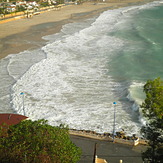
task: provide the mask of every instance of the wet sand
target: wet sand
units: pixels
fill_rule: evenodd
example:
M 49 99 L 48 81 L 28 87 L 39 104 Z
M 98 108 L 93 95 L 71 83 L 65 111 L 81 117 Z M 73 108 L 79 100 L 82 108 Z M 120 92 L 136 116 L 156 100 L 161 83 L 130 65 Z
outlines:
M 136 0 L 111 0 L 108 2 L 101 2 L 97 3 L 91 2 L 87 2 L 80 5 L 71 5 L 65 6 L 59 10 L 55 10 L 43 13 L 39 15 L 34 16 L 31 18 L 25 18 L 8 22 L 0 24 L 0 59 L 4 58 L 5 57 L 10 54 L 15 54 L 28 49 L 28 50 L 41 47 L 45 44 L 45 40 L 42 39 L 42 37 L 48 35 L 53 34 L 59 32 L 64 24 L 79 21 L 81 21 L 81 19 L 85 19 L 90 17 L 97 16 L 102 12 L 106 10 L 111 9 L 117 8 L 130 5 L 135 5 L 139 3 L 145 3 L 148 1 Z

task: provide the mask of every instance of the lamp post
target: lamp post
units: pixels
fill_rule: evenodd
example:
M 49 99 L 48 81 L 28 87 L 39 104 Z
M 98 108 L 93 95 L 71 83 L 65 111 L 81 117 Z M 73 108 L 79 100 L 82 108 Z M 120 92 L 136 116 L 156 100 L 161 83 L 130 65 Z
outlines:
M 115 133 L 115 129 L 116 123 L 115 125 L 116 117 L 116 102 L 113 102 L 114 106 L 114 116 L 113 129 L 113 143 L 114 141 Z
M 24 92 L 21 92 L 20 95 L 22 95 L 22 99 L 23 111 L 24 116 L 25 116 L 25 112 L 24 103 Z

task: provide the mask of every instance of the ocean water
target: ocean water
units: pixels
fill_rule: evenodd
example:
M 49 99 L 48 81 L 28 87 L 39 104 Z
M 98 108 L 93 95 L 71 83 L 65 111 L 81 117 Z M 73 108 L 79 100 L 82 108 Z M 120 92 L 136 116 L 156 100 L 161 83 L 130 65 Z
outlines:
M 60 33 L 44 37 L 47 42 L 46 46 L 32 51 L 25 51 L 18 54 L 10 55 L 0 61 L 0 73 L 1 77 L 0 84 L 0 98 L 1 108 L 0 112 L 15 112 L 20 114 L 24 114 L 34 120 L 43 118 L 48 120 L 51 125 L 67 124 L 70 128 L 92 130 L 99 132 L 113 132 L 114 110 L 116 111 L 116 131 L 124 129 L 127 134 L 139 134 L 140 129 L 144 121 L 143 120 L 140 105 L 145 97 L 143 93 L 143 86 L 148 79 L 153 79 L 157 77 L 163 77 L 162 69 L 163 57 L 163 5 L 162 0 L 158 2 L 154 2 L 140 6 L 128 7 L 105 11 L 98 17 L 85 20 L 81 22 L 68 24 L 63 27 Z M 24 91 L 24 95 L 20 94 Z

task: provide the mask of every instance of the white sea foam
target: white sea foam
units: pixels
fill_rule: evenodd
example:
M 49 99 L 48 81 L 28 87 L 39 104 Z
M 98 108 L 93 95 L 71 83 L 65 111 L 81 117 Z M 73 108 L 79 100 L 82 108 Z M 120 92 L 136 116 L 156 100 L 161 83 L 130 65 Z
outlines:
M 11 85 L 16 81 L 10 76 L 9 75 L 7 70 L 7 66 L 9 62 L 9 58 L 3 58 L 5 59 L 1 59 L 0 62 L 0 78 L 1 76 L 0 83 L 0 103 L 1 105 L 0 112 L 6 113 L 11 112 L 10 99 L 10 89 Z
M 133 81 L 128 90 L 129 94 L 128 95 L 128 99 L 131 101 L 137 101 L 138 105 L 139 103 L 140 105 L 145 98 L 145 94 L 143 92 L 143 87 L 145 83 Z
M 124 17 L 128 17 L 129 15 L 129 17 L 133 14 L 140 12 L 140 10 L 142 10 L 152 8 L 156 6 L 161 5 L 159 4 L 163 2 L 163 1 L 159 2 L 161 1 L 154 1 L 143 5 L 135 6 L 124 7 L 126 8 L 124 9 L 123 9 L 121 13 L 124 15 L 126 16 Z
M 21 52 L 18 54 L 11 55 L 9 56 L 10 58 L 9 63 L 7 67 L 8 72 L 10 76 L 14 78 L 16 80 L 18 80 L 31 66 L 37 62 L 38 62 L 42 59 L 45 58 L 45 54 L 40 50 L 34 50 L 31 52 L 32 51 L 27 51 Z
M 14 110 L 23 115 L 23 97 L 24 99 L 25 114 L 32 119 L 37 119 L 44 118 L 48 120 L 50 124 L 55 125 L 62 123 L 68 124 L 70 128 L 83 129 L 87 129 L 94 130 L 98 132 L 112 132 L 114 109 L 116 106 L 116 129 L 119 130 L 123 128 L 128 133 L 138 133 L 141 125 L 138 121 L 137 113 L 131 109 L 133 102 L 129 102 L 125 98 L 127 88 L 126 83 L 122 83 L 115 81 L 112 77 L 108 75 L 110 70 L 108 65 L 111 59 L 111 56 L 116 55 L 117 52 L 122 51 L 125 44 L 124 40 L 109 35 L 115 28 L 117 24 L 124 24 L 124 19 L 128 19 L 120 13 L 124 11 L 128 8 L 121 9 L 111 10 L 105 12 L 98 17 L 95 22 L 90 25 L 86 25 L 83 27 L 75 28 L 74 33 L 72 31 L 68 32 L 66 31 L 74 28 L 74 24 L 69 24 L 62 32 L 61 39 L 58 34 L 56 35 L 46 37 L 50 42 L 41 49 L 46 54 L 47 58 L 42 60 L 30 67 L 28 71 L 19 79 L 13 87 L 12 101 Z M 141 97 L 138 97 L 136 91 L 140 85 L 136 82 L 131 85 L 129 89 L 130 96 L 128 96 L 131 100 L 139 104 Z M 10 73 L 16 80 L 19 76 L 10 70 L 13 68 L 13 60 L 11 60 L 9 65 Z M 19 92 L 25 92 L 24 98 Z M 117 106 L 113 105 L 113 101 L 117 101 Z
M 129 100 L 134 102 L 132 109 L 133 107 L 133 111 L 134 109 L 135 111 L 139 110 L 140 106 L 145 98 L 145 96 L 143 92 L 143 84 L 141 83 L 136 83 L 134 82 L 129 88 L 128 92 L 129 90 L 129 92 L 128 96 L 127 96 Z
M 138 111 L 139 115 L 139 121 L 142 123 L 140 124 L 145 124 L 146 122 L 146 121 L 143 116 L 142 109 L 140 106 L 143 102 L 145 98 L 145 93 L 143 91 L 143 87 L 145 83 L 139 82 L 134 81 L 130 86 L 128 90 L 128 94 L 127 98 L 131 101 L 133 101 L 132 109 L 135 111 Z

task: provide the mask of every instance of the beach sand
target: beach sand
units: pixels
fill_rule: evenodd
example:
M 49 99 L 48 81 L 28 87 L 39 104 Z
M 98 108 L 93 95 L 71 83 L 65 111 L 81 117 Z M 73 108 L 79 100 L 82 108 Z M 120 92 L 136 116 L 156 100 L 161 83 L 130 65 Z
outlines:
M 147 1 L 137 0 L 111 0 L 108 2 L 97 2 L 99 3 L 91 2 L 86 2 L 80 5 L 69 5 L 65 6 L 59 10 L 54 10 L 43 13 L 39 15 L 34 16 L 31 18 L 25 18 L 12 21 L 4 23 L 0 23 L 0 59 L 4 58 L 5 57 L 10 54 L 15 54 L 28 49 L 28 50 L 41 47 L 45 44 L 45 40 L 42 39 L 43 36 L 53 34 L 59 32 L 64 24 L 73 22 L 98 15 L 102 12 L 106 10 L 131 5 L 135 5 L 139 3 L 147 3 Z

